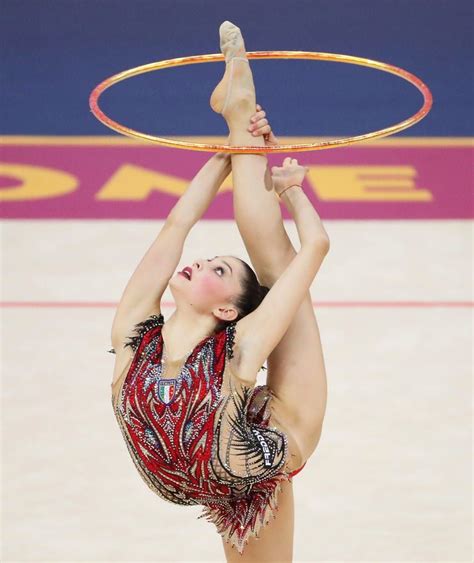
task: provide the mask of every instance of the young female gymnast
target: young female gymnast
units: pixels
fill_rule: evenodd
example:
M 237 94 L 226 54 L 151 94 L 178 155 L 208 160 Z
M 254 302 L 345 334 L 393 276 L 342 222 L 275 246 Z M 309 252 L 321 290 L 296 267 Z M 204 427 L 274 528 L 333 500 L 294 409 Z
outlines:
M 204 165 L 172 210 L 160 232 L 131 277 L 120 300 L 113 323 L 111 336 L 116 359 L 112 384 L 112 405 L 129 452 L 145 483 L 161 498 L 180 505 L 204 505 L 202 516 L 215 524 L 221 536 L 227 562 L 292 561 L 294 523 L 292 477 L 302 468 L 319 443 L 326 406 L 327 393 L 325 367 L 318 328 L 309 289 L 329 248 L 329 239 L 319 217 L 301 187 L 307 169 L 288 157 L 269 174 L 266 155 L 217 153 Z M 253 80 L 240 30 L 228 21 L 220 26 L 221 49 L 226 59 L 226 72 L 210 98 L 211 107 L 225 118 L 230 129 L 229 145 L 263 145 L 276 142 L 263 110 L 256 103 Z M 175 274 L 187 234 L 202 216 L 232 169 L 235 219 L 257 275 L 248 264 L 234 256 L 217 256 L 211 259 L 199 259 Z M 302 247 L 296 252 L 285 231 L 278 202 L 279 197 L 294 218 Z M 165 324 L 159 303 L 168 283 L 177 307 Z M 257 373 L 268 358 L 267 385 L 256 386 Z

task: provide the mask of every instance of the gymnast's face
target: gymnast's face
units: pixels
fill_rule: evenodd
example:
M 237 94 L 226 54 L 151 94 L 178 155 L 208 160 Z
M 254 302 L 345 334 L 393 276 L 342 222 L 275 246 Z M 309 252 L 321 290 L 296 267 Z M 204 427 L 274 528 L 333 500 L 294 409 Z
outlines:
M 238 311 L 232 301 L 242 292 L 241 280 L 245 273 L 244 266 L 240 260 L 231 256 L 215 256 L 217 257 L 197 260 L 191 265 L 186 266 L 172 277 L 169 285 L 178 306 L 181 300 L 194 307 L 197 312 L 207 314 L 211 312 L 222 320 L 230 321 L 238 316 Z

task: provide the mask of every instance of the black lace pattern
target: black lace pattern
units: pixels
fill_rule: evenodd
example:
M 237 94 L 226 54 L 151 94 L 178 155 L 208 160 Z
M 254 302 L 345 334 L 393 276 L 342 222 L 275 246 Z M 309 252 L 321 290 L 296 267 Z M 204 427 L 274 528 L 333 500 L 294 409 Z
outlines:
M 129 341 L 124 344 L 124 348 L 128 346 L 135 352 L 138 348 L 141 341 L 144 335 L 151 329 L 158 326 L 162 326 L 164 323 L 164 318 L 161 313 L 158 315 L 152 315 L 145 320 L 135 325 L 133 331 L 137 334 L 126 337 Z M 110 353 L 116 353 L 115 349 L 113 348 L 107 351 Z
M 225 327 L 226 332 L 226 356 L 229 360 L 234 357 L 233 347 L 234 349 L 235 332 L 236 322 L 232 322 Z

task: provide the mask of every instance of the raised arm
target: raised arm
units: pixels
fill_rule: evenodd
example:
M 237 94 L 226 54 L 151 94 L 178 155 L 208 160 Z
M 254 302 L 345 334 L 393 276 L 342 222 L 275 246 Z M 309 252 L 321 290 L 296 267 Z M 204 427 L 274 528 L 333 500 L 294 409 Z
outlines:
M 135 325 L 151 315 L 160 313 L 160 304 L 161 298 L 181 258 L 185 240 L 190 230 L 199 220 L 211 204 L 221 185 L 231 171 L 231 160 L 230 153 L 216 153 L 204 165 L 190 183 L 186 191 L 174 206 L 160 232 L 147 251 L 128 282 L 118 305 L 112 327 L 111 336 L 113 347 L 118 350 Z M 257 111 L 254 115 L 257 135 L 269 134 L 270 140 L 276 140 L 266 119 L 262 121 L 265 113 L 257 103 Z
M 301 187 L 306 169 L 298 164 L 296 159 L 286 158 L 282 167 L 272 167 L 272 176 L 274 188 L 294 218 L 302 247 L 267 294 L 257 309 L 237 322 L 235 332 L 236 358 L 239 370 L 238 376 L 250 384 L 254 383 L 256 373 L 284 335 L 312 283 L 329 248 L 329 238 L 318 214 Z
M 181 258 L 185 240 L 190 230 L 206 211 L 217 193 L 220 186 L 231 171 L 230 154 L 216 153 L 204 165 L 190 183 L 186 191 L 180 198 L 171 211 L 158 235 L 141 260 L 126 286 L 117 308 L 112 326 L 111 339 L 115 350 L 119 349 L 135 324 L 142 321 L 150 315 L 160 313 L 160 300 Z

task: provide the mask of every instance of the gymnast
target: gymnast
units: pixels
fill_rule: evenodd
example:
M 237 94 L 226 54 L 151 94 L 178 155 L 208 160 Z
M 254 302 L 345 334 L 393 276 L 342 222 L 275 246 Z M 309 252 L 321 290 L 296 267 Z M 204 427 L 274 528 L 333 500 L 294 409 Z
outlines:
M 167 217 L 163 227 L 137 267 L 124 290 L 113 321 L 111 335 L 115 364 L 112 385 L 112 406 L 128 450 L 139 473 L 151 490 L 165 500 L 182 506 L 203 505 L 203 516 L 218 528 L 227 562 L 292 561 L 294 524 L 293 476 L 302 469 L 320 440 L 327 399 L 326 373 L 318 326 L 309 289 L 329 249 L 329 238 L 320 218 L 301 187 L 307 170 L 290 156 L 269 170 L 265 153 L 244 154 L 216 153 L 199 171 Z M 253 78 L 240 29 L 226 20 L 220 27 L 220 46 L 226 62 L 225 73 L 210 97 L 211 108 L 223 116 L 229 128 L 229 146 L 263 146 L 278 143 L 263 109 L 257 104 Z M 195 259 L 194 263 L 176 272 L 188 233 L 209 207 L 219 188 L 232 171 L 234 216 L 254 270 L 242 259 L 229 255 Z M 301 248 L 296 252 L 284 228 L 279 202 L 283 202 L 295 221 Z M 166 323 L 160 309 L 160 299 L 168 285 L 177 307 Z M 257 374 L 267 359 L 267 384 L 256 386 Z

